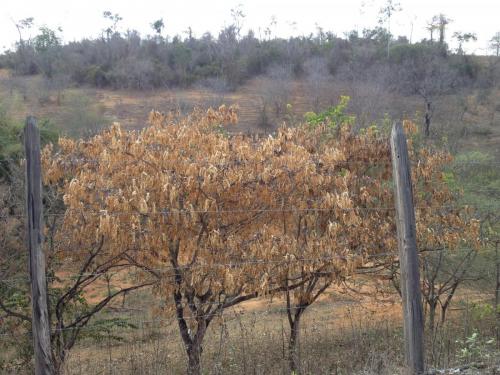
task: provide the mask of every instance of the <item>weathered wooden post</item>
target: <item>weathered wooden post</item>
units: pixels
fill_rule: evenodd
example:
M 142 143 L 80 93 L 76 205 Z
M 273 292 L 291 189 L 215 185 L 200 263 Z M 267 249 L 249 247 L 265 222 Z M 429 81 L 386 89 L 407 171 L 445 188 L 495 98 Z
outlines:
M 24 137 L 26 161 L 26 173 L 25 177 L 26 191 L 26 206 L 27 238 L 29 254 L 29 267 L 31 287 L 32 321 L 32 328 L 35 362 L 35 375 L 54 374 L 51 352 L 49 319 L 48 315 L 45 268 L 45 259 L 42 246 L 43 242 L 43 222 L 42 197 L 40 146 L 40 134 L 34 117 L 27 117 L 24 132 Z
M 420 285 L 419 264 L 416 241 L 416 228 L 410 166 L 406 138 L 401 123 L 393 124 L 390 141 L 392 158 L 396 213 L 397 232 L 401 274 L 401 287 L 403 307 L 405 349 L 406 364 L 411 374 L 422 374 L 424 370 L 423 329 L 423 318 Z

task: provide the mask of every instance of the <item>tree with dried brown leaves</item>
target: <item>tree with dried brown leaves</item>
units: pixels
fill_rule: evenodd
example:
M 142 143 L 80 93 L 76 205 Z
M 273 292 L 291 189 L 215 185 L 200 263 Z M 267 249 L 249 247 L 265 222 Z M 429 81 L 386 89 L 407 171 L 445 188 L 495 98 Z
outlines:
M 158 279 L 155 291 L 172 302 L 169 306 L 177 321 L 188 359 L 188 374 L 200 374 L 203 340 L 211 322 L 227 308 L 259 296 L 285 294 L 291 328 L 290 353 L 292 370 L 301 371 L 295 352 L 301 314 L 333 283 L 342 281 L 366 262 L 371 255 L 396 249 L 387 141 L 372 128 L 356 134 L 350 126 L 339 124 L 333 131 L 328 123 L 280 129 L 276 135 L 260 139 L 242 136 L 226 136 L 219 126 L 238 120 L 234 109 L 223 107 L 203 113 L 198 110 L 180 121 L 153 111 L 149 126 L 139 131 L 125 131 L 117 125 L 87 141 L 61 140 L 56 155 L 50 147 L 44 151 L 45 183 L 60 185 L 66 208 L 62 231 L 66 234 L 64 248 L 101 246 L 111 256 L 126 257 L 128 264 L 137 265 Z M 439 162 L 449 156 L 427 150 L 418 154 L 421 167 L 415 168 L 414 177 L 425 186 L 417 194 L 416 201 L 426 205 L 447 202 L 447 195 L 430 181 L 439 176 Z M 469 225 L 454 214 L 436 217 L 424 209 L 417 213 L 418 225 L 431 228 L 433 224 L 445 227 L 452 222 Z M 442 233 L 420 230 L 425 243 L 439 243 Z M 464 236 L 454 227 L 442 237 L 449 242 L 460 242 Z M 474 238 L 476 226 L 471 226 L 470 236 Z

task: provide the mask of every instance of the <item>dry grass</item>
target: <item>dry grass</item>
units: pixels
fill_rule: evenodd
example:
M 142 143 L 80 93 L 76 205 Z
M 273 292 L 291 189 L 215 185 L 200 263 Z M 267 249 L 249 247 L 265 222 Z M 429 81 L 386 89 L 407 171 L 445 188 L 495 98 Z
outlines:
M 301 356 L 303 369 L 306 374 L 344 374 L 368 370 L 372 367 L 388 369 L 397 369 L 392 365 L 401 361 L 399 348 L 402 339 L 399 333 L 400 306 L 391 303 L 377 304 L 370 300 L 358 301 L 339 295 L 333 290 L 306 313 L 301 335 Z M 203 362 L 206 374 L 289 374 L 286 348 L 288 324 L 282 310 L 284 302 L 275 298 L 275 301 L 255 300 L 228 312 L 214 322 L 206 339 Z M 125 335 L 125 340 L 120 343 L 85 341 L 74 351 L 68 364 L 68 374 L 106 373 L 115 374 L 184 374 L 185 359 L 182 345 L 178 335 L 176 322 L 172 319 L 156 324 L 150 322 L 152 315 L 148 314 L 144 325 L 138 319 L 138 329 Z M 131 310 L 132 315 L 137 319 L 137 311 Z
M 310 308 L 304 317 L 301 333 L 300 354 L 303 374 L 399 374 L 403 363 L 401 309 L 396 295 L 380 303 L 369 297 L 353 299 L 332 289 L 317 303 Z M 175 319 L 154 315 L 150 307 L 158 303 L 155 297 L 147 292 L 130 297 L 124 309 L 116 308 L 108 316 L 128 317 L 137 324 L 137 328 L 121 333 L 123 341 L 85 339 L 72 352 L 67 368 L 67 374 L 185 374 L 185 356 Z M 273 301 L 261 300 L 252 301 L 224 313 L 222 317 L 213 322 L 206 337 L 203 356 L 204 374 L 289 374 L 287 356 L 288 323 L 282 309 L 284 305 L 283 300 L 275 299 Z M 427 358 L 441 368 L 461 363 L 457 355 L 460 345 L 455 342 L 476 330 L 484 337 L 491 333 L 492 321 L 476 319 L 470 310 L 463 310 L 463 297 L 456 305 L 446 326 L 439 331 L 434 346 L 427 342 Z

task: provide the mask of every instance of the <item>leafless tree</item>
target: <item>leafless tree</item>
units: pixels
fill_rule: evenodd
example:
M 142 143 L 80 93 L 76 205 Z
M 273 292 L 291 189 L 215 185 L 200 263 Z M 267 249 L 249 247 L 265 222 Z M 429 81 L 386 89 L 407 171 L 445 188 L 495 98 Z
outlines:
M 272 108 L 274 115 L 278 118 L 285 113 L 286 105 L 289 101 L 292 90 L 292 70 L 290 65 L 274 65 L 268 69 L 267 76 L 268 78 L 262 88 L 263 96 L 265 100 Z
M 435 108 L 435 103 L 437 98 L 450 92 L 458 85 L 459 77 L 456 70 L 449 64 L 445 57 L 440 54 L 433 46 L 418 45 L 414 55 L 401 61 L 396 73 L 392 78 L 393 86 L 398 91 L 412 95 L 417 95 L 422 98 L 424 106 L 424 135 L 429 138 L 431 131 L 431 123 Z
M 490 48 L 494 51 L 496 56 L 499 57 L 500 55 L 500 32 L 497 32 L 490 40 Z
M 333 77 L 329 74 L 327 60 L 324 58 L 315 57 L 306 61 L 304 64 L 305 78 L 305 84 L 307 95 L 312 103 L 312 107 L 315 112 L 321 111 L 321 107 L 326 103 L 330 104 L 334 99 L 331 91 L 333 84 Z
M 429 332 L 434 332 L 438 324 L 443 325 L 446 319 L 446 314 L 452 300 L 459 286 L 469 281 L 474 281 L 480 278 L 475 272 L 473 265 L 478 251 L 472 249 L 457 250 L 454 254 L 444 249 L 442 249 L 426 252 L 421 256 L 422 270 L 421 274 L 422 282 L 422 293 L 425 303 L 428 321 L 428 326 Z M 436 322 L 436 311 L 439 306 L 440 314 L 439 323 Z
M 400 3 L 396 1 L 392 0 L 386 0 L 382 6 L 379 11 L 379 24 L 383 24 L 386 23 L 388 36 L 387 41 L 387 59 L 390 55 L 391 31 L 391 20 L 394 15 L 394 13 L 398 12 L 402 10 Z

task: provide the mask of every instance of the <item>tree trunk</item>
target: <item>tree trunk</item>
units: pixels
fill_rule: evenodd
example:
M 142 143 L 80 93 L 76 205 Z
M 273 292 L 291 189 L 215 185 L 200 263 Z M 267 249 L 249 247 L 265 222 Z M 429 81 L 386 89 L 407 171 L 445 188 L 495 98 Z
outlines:
M 434 332 L 435 328 L 435 320 L 437 304 L 435 301 L 430 301 L 428 302 L 429 308 L 429 315 L 428 326 L 429 332 Z
M 58 375 L 63 373 L 63 364 L 65 360 L 65 358 L 64 349 L 59 348 L 55 348 L 55 353 L 53 352 L 54 372 L 54 374 Z
M 182 295 L 178 292 L 174 292 L 174 299 L 176 306 L 176 313 L 179 329 L 184 345 L 185 350 L 188 358 L 187 373 L 189 375 L 201 375 L 201 361 L 202 343 L 209 321 L 203 317 L 199 317 L 196 320 L 196 332 L 193 334 L 187 324 L 184 314 L 184 310 L 182 304 Z
M 301 309 L 295 314 L 295 318 L 290 322 L 290 327 L 289 352 L 289 362 L 290 370 L 292 374 L 301 374 L 300 365 L 299 345 L 300 333 L 300 320 L 302 313 Z
M 201 342 L 197 344 L 193 343 L 193 345 L 187 348 L 188 361 L 187 374 L 190 375 L 201 375 L 201 353 L 202 349 L 201 346 Z
M 430 135 L 431 116 L 431 103 L 428 101 L 426 101 L 426 105 L 425 122 L 425 127 L 424 131 L 425 137 L 429 137 Z
M 201 355 L 203 350 L 202 345 L 205 334 L 208 326 L 209 320 L 205 319 L 197 320 L 196 332 L 192 335 L 189 330 L 186 324 L 184 318 L 180 322 L 179 326 L 184 343 L 186 352 L 188 358 L 187 375 L 201 375 L 202 371 L 201 366 Z
M 440 320 L 441 326 L 445 326 L 444 325 L 446 318 L 447 309 L 448 305 L 446 305 L 441 307 L 441 318 Z
M 54 356 L 54 374 L 59 375 L 59 374 L 63 374 L 63 370 L 64 358 L 60 358 L 63 356 L 61 355 L 59 355 L 59 357 Z
M 201 375 L 202 371 L 201 364 L 201 357 L 203 349 L 202 345 L 205 333 L 208 326 L 207 320 L 202 320 L 197 322 L 197 327 L 195 335 L 191 335 L 183 319 L 182 322 L 179 326 L 181 331 L 181 335 L 183 339 L 185 346 L 186 353 L 188 358 L 187 373 L 189 375 Z
M 497 348 L 500 348 L 500 311 L 499 307 L 500 299 L 500 268 L 499 247 L 499 243 L 498 240 L 495 244 L 495 252 L 496 272 L 496 276 L 495 299 L 496 322 L 496 332 L 497 344 Z

